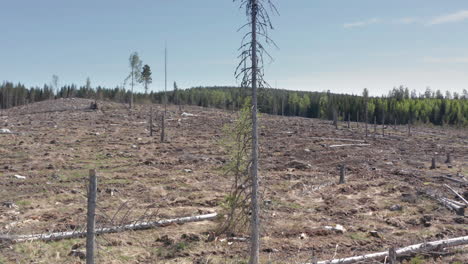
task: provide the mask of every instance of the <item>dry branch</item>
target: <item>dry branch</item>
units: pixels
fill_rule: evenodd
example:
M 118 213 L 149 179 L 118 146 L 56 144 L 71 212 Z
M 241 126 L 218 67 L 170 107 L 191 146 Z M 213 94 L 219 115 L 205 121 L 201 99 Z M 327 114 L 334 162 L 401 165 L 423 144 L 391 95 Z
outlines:
M 179 224 L 192 222 L 196 222 L 215 219 L 217 217 L 217 213 L 216 213 L 187 217 L 172 219 L 163 220 L 151 222 L 143 222 L 119 226 L 106 227 L 102 228 L 98 228 L 94 231 L 96 235 L 121 232 L 133 230 L 143 230 L 150 229 L 158 227 L 163 227 L 172 224 Z M 0 241 L 3 241 L 15 243 L 40 240 L 45 241 L 61 240 L 65 239 L 86 237 L 86 231 L 80 232 L 68 231 L 70 232 L 61 232 L 45 234 L 21 235 L 0 235 Z
M 461 237 L 444 240 L 440 240 L 431 242 L 417 244 L 401 248 L 396 250 L 396 256 L 398 257 L 416 253 L 419 252 L 428 251 L 436 249 L 440 249 L 468 244 L 468 236 L 463 236 L 465 237 Z M 389 251 L 374 253 L 346 258 L 330 260 L 320 261 L 316 264 L 349 264 L 354 263 L 371 260 L 382 260 L 389 255 Z M 311 264 L 310 262 L 306 264 Z

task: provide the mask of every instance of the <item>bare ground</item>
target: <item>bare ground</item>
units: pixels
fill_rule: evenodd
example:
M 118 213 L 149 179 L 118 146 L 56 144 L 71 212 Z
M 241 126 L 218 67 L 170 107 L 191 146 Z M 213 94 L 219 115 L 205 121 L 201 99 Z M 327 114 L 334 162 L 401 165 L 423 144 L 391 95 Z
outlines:
M 329 121 L 292 117 L 261 115 L 261 182 L 264 204 L 263 208 L 262 259 L 276 263 L 296 263 L 308 261 L 313 251 L 319 259 L 329 259 L 386 250 L 391 246 L 403 246 L 421 242 L 468 235 L 467 219 L 450 211 L 426 195 L 426 191 L 433 191 L 452 199 L 456 199 L 442 184 L 448 184 L 462 193 L 468 194 L 466 186 L 436 177 L 447 176 L 462 181 L 468 174 L 468 132 L 462 129 L 415 127 L 411 137 L 407 136 L 406 127 L 386 128 L 386 137 L 370 135 L 366 140 L 362 124 L 353 123 L 349 130 L 344 122 L 337 131 Z M 99 101 L 100 111 L 85 111 L 91 101 L 82 99 L 65 99 L 37 103 L 4 111 L 0 114 L 0 128 L 7 128 L 17 134 L 0 134 L 0 233 L 23 234 L 63 231 L 83 227 L 86 211 L 86 180 L 89 169 L 96 168 L 99 175 L 98 222 L 108 222 L 117 213 L 113 222 L 121 223 L 136 220 L 143 214 L 156 214 L 161 219 L 221 211 L 221 205 L 230 186 L 230 179 L 220 172 L 226 157 L 219 141 L 223 136 L 222 127 L 236 119 L 236 113 L 196 107 L 184 107 L 184 111 L 196 116 L 182 116 L 175 106 L 170 106 L 167 125 L 168 143 L 159 143 L 158 130 L 152 139 L 148 131 L 149 105 L 140 105 L 131 111 L 124 105 Z M 99 263 L 244 263 L 248 245 L 244 242 L 227 242 L 223 236 L 208 242 L 209 234 L 218 226 L 215 221 L 170 226 L 152 230 L 98 236 Z M 52 242 L 35 242 L 1 246 L 0 263 L 82 263 L 79 257 L 69 254 L 73 249 L 83 250 L 84 238 Z M 462 247 L 446 252 L 424 254 L 420 263 L 468 263 L 468 247 Z M 370 146 L 349 146 L 330 148 L 330 145 L 357 143 L 337 139 L 365 140 Z M 337 185 L 340 164 L 346 164 L 347 184 Z M 323 228 L 341 224 L 346 230 L 340 233 Z M 453 151 L 451 164 L 444 164 L 446 151 Z M 429 170 L 431 158 L 436 155 L 438 168 Z M 162 106 L 154 105 L 159 120 Z M 398 204 L 402 210 L 389 210 Z M 27 179 L 18 179 L 13 175 L 22 175 Z

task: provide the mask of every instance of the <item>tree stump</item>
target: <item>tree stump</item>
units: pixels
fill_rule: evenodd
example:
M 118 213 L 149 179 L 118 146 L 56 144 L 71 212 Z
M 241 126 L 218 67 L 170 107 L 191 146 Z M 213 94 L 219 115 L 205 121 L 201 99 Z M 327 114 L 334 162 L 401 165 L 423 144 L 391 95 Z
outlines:
M 435 157 L 432 157 L 432 160 L 430 169 L 436 169 L 436 161 Z
M 451 162 L 451 154 L 449 151 L 446 155 L 446 159 L 445 163 L 446 163 L 450 164 Z
M 346 168 L 344 164 L 342 166 L 341 164 L 340 171 L 340 177 L 339 184 L 345 184 L 346 180 L 345 179 L 345 170 Z

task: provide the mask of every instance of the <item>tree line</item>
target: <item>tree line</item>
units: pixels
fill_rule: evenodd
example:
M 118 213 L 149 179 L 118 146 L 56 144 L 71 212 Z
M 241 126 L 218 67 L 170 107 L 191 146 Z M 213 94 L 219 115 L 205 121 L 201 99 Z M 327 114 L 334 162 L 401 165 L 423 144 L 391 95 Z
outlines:
M 366 107 L 369 123 L 376 119 L 378 124 L 386 123 L 393 124 L 421 123 L 439 125 L 452 125 L 460 127 L 468 127 L 468 93 L 465 89 L 462 94 L 451 94 L 447 91 L 444 95 L 439 91 L 433 91 L 428 88 L 424 93 L 418 94 L 414 91 L 410 92 L 408 88 L 398 87 L 390 91 L 388 95 L 379 97 L 369 97 L 366 89 L 359 95 L 337 94 L 329 92 L 290 91 L 290 90 L 267 88 L 259 88 L 258 95 L 258 105 L 261 112 L 275 115 L 296 116 L 327 119 L 332 120 L 335 112 L 342 121 L 365 121 Z M 0 86 L 0 105 L 2 109 L 55 98 L 86 98 L 100 100 L 106 100 L 130 104 L 132 96 L 132 92 L 123 87 L 107 88 L 99 86 L 91 87 L 91 81 L 87 79 L 86 84 L 81 86 L 73 84 L 59 87 L 55 84 L 46 84 L 41 87 L 28 87 L 19 83 L 3 82 Z M 175 82 L 173 90 L 167 92 L 167 101 L 172 104 L 193 105 L 232 110 L 239 110 L 250 96 L 251 91 L 245 88 L 224 86 L 220 87 L 197 87 L 186 89 L 179 89 Z M 164 92 L 133 93 L 135 103 L 164 103 Z

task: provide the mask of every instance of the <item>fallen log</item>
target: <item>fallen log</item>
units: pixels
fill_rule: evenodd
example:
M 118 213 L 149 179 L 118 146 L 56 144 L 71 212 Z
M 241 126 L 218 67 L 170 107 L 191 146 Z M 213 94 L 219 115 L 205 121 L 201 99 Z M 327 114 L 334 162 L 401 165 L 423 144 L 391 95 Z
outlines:
M 337 141 L 341 141 L 358 142 L 365 142 L 365 140 L 348 139 L 340 138 L 335 138 L 319 137 L 309 137 L 309 139 L 315 139 L 326 140 Z
M 350 146 L 370 146 L 370 144 L 343 144 L 341 145 L 330 145 L 329 148 L 345 147 Z
M 466 206 L 465 205 L 449 199 L 447 198 L 442 197 L 437 199 L 438 201 L 448 208 L 456 212 L 458 214 L 456 215 L 464 216 L 464 210 Z
M 467 185 L 468 183 L 464 181 L 449 177 L 445 176 L 434 176 L 434 178 L 440 178 L 448 180 L 454 182 L 464 185 Z
M 458 197 L 468 206 L 468 201 L 455 190 L 448 185 L 446 184 L 443 185 L 448 188 L 451 191 Z
M 426 191 L 428 192 L 425 193 L 430 197 L 441 203 L 443 205 L 449 209 L 454 211 L 459 215 L 463 216 L 464 214 L 464 210 L 466 206 L 466 205 L 463 204 L 458 202 L 441 196 L 435 193 Z
M 440 240 L 431 242 L 423 243 L 412 245 L 398 249 L 397 248 L 395 252 L 397 257 L 399 257 L 420 252 L 446 248 L 464 245 L 468 245 L 468 236 L 463 236 L 465 237 L 461 237 L 444 240 Z M 317 262 L 317 264 L 348 264 L 360 262 L 370 260 L 382 260 L 389 256 L 389 251 L 384 251 L 386 252 L 381 252 L 368 254 L 364 255 L 345 258 L 329 260 L 321 261 Z M 305 264 L 311 264 L 310 262 Z
M 96 235 L 122 232 L 126 231 L 145 230 L 160 227 L 166 226 L 172 224 L 180 224 L 185 223 L 202 221 L 215 219 L 217 217 L 217 213 L 208 214 L 195 216 L 172 219 L 163 220 L 150 222 L 140 222 L 132 224 L 117 226 L 98 228 L 94 231 Z M 40 240 L 45 241 L 51 241 L 74 238 L 80 238 L 86 236 L 86 231 L 78 231 L 80 232 L 72 231 L 66 232 L 60 232 L 45 234 L 21 235 L 0 235 L 0 241 L 15 243 L 23 242 Z

